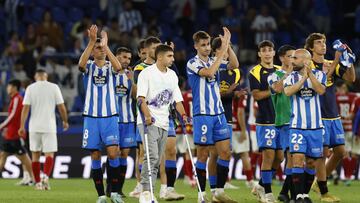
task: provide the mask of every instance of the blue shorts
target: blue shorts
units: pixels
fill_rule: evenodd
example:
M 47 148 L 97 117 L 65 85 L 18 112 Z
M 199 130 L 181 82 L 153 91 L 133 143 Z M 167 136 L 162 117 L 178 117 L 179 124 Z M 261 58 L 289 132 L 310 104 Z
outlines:
M 214 145 L 216 141 L 217 142 L 228 139 L 230 139 L 229 127 L 228 126 L 227 121 L 224 114 L 220 114 L 222 115 L 212 116 L 203 115 L 195 116 L 193 119 L 194 143 L 197 145 Z
M 228 123 L 228 126 L 230 138 L 230 150 L 232 150 L 232 141 L 233 131 L 233 127 L 232 123 Z
M 259 150 L 260 151 L 265 149 L 269 149 L 278 150 L 282 149 L 280 137 L 275 126 L 273 125 L 256 125 L 256 134 Z
M 132 148 L 137 146 L 136 137 L 136 132 L 135 123 L 119 123 L 119 133 L 120 139 L 119 144 L 121 149 L 124 148 Z
M 137 126 L 136 124 L 136 141 L 138 145 L 141 144 L 142 144 L 142 139 Z
M 290 144 L 289 142 L 290 148 L 290 153 L 302 153 L 306 155 L 307 157 L 316 158 L 321 158 L 323 155 L 323 136 L 324 130 L 322 129 L 309 130 L 297 129 L 290 129 L 289 134 L 290 132 Z
M 324 146 L 328 146 L 331 148 L 341 145 L 344 145 L 345 143 L 343 125 L 342 127 L 341 119 L 337 119 L 335 120 L 322 120 L 325 130 L 324 138 L 324 142 L 323 144 Z
M 117 116 L 114 116 L 110 117 L 102 118 L 84 117 L 83 138 L 82 146 L 84 149 L 95 150 L 101 150 L 104 144 L 105 146 L 118 145 L 119 143 L 119 135 L 118 122 L 118 118 Z
M 169 124 L 168 133 L 168 137 L 176 137 L 176 132 L 175 128 L 174 121 L 173 119 L 169 119 Z
M 284 151 L 288 149 L 289 147 L 289 125 L 282 125 L 284 126 L 280 126 L 276 127 L 278 136 L 280 136 L 280 139 L 281 147 Z

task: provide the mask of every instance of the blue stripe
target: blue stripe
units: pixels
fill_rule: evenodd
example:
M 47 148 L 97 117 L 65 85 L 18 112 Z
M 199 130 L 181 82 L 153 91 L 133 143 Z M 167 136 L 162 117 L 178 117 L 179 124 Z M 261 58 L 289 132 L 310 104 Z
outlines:
M 124 111 L 122 105 L 122 97 L 119 97 L 118 103 L 119 113 L 119 121 L 122 122 L 124 121 Z M 120 75 L 119 80 L 119 86 L 123 85 L 123 77 L 124 76 Z
M 176 161 L 172 160 L 165 160 L 165 167 L 168 168 L 176 168 Z
M 217 176 L 209 176 L 209 180 L 210 186 L 216 186 L 217 184 Z
M 127 166 L 127 159 L 125 158 L 119 158 L 120 165 L 123 166 Z
M 300 98 L 297 96 L 295 96 L 295 98 L 297 101 L 297 107 L 298 111 L 297 120 L 297 124 L 296 128 L 301 128 L 301 125 L 302 117 L 300 113 L 301 108 L 300 105 Z
M 204 101 L 205 101 L 205 106 L 206 114 L 210 114 L 210 109 L 209 105 L 206 105 L 207 104 L 209 103 L 209 97 L 210 99 L 209 90 L 209 84 L 208 86 L 207 81 L 205 81 L 205 97 Z M 197 96 L 198 95 L 193 95 L 193 98 Z M 199 106 L 201 106 L 200 101 L 199 99 Z M 200 93 L 200 88 L 199 91 Z
M 109 163 L 110 166 L 115 168 L 119 166 L 120 164 L 120 162 L 118 158 L 114 158 L 116 159 L 108 159 Z
M 206 163 L 198 161 L 196 163 L 196 168 L 204 170 L 206 170 Z
M 127 114 L 128 120 L 129 122 L 133 122 L 132 118 L 131 117 L 131 101 L 130 103 L 131 97 L 131 80 L 128 79 L 127 81 L 128 83 L 128 92 L 126 98 L 127 96 L 126 100 Z
M 224 167 L 229 167 L 229 161 L 228 160 L 218 159 L 217 161 L 217 165 L 218 164 Z
M 311 122 L 312 124 L 311 115 L 311 111 L 310 111 L 312 107 L 310 106 L 310 102 L 312 99 L 312 98 L 309 100 L 305 100 L 306 120 L 306 128 L 311 129 Z
M 299 173 L 297 174 L 301 173 L 300 174 L 303 173 L 304 173 L 304 168 L 301 168 L 295 167 L 293 168 L 292 169 L 292 173 L 294 174 L 295 173 Z
M 286 168 L 285 171 L 285 175 L 292 175 L 292 169 L 290 168 Z
M 103 96 L 102 92 L 102 88 L 103 87 L 99 86 L 94 87 L 97 88 L 98 94 L 97 92 L 98 96 L 97 99 L 98 103 L 97 110 L 98 108 L 97 113 L 98 116 L 103 116 L 102 113 L 102 105 L 105 105 L 103 104 L 102 103 L 102 96 Z M 103 75 L 103 73 L 102 69 L 99 68 L 98 76 Z
M 88 80 L 90 80 L 90 90 L 89 95 L 90 93 L 89 108 L 88 115 L 93 115 L 93 91 L 94 85 L 93 76 L 95 69 L 96 66 L 95 63 L 93 63 L 89 71 L 91 71 L 91 73 L 92 77 L 88 77 Z
M 315 97 L 315 106 L 316 118 L 315 116 L 316 120 L 316 128 L 320 128 L 320 124 L 321 120 L 319 119 L 321 119 L 319 115 L 320 115 L 319 110 L 317 105 L 318 105 L 319 100 L 319 96 L 317 94 Z
M 305 168 L 305 172 L 311 175 L 315 175 L 316 172 L 315 169 Z
M 219 114 L 219 109 L 217 107 L 217 103 L 220 98 L 217 97 L 215 91 L 215 87 L 213 86 L 212 85 L 211 90 L 213 96 L 214 102 L 214 106 L 211 108 L 214 108 L 214 112 L 217 114 Z M 214 84 L 214 85 L 218 85 L 216 84 L 218 83 Z
M 271 184 L 272 180 L 272 171 L 270 170 L 262 170 L 261 173 L 261 178 L 263 183 L 266 184 Z
M 101 160 L 92 160 L 91 163 L 91 168 L 94 169 L 100 169 L 101 167 Z

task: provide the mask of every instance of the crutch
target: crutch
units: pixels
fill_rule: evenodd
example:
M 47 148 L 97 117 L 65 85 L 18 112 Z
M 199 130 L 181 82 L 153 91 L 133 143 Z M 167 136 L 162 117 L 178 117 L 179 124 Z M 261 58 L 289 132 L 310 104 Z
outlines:
M 186 132 L 186 126 L 184 121 L 182 117 L 180 116 L 179 120 L 180 120 L 182 127 L 182 132 L 186 142 L 192 166 L 193 171 L 196 181 L 198 189 L 199 193 L 200 191 L 201 202 L 204 203 L 206 203 L 205 202 L 201 189 L 197 174 L 195 165 L 194 163 L 192 154 L 189 141 L 188 138 L 188 136 Z
M 152 184 L 153 186 L 152 179 L 152 173 L 150 161 L 149 149 L 148 142 L 148 133 L 147 124 L 146 126 L 144 115 L 141 110 L 141 106 L 142 102 L 141 101 L 137 103 L 139 104 L 138 105 L 140 114 L 143 124 L 144 128 L 144 139 L 146 154 L 148 170 L 149 181 L 150 187 L 151 199 L 151 203 L 155 203 L 154 195 L 153 190 Z M 152 119 L 153 121 L 153 118 Z

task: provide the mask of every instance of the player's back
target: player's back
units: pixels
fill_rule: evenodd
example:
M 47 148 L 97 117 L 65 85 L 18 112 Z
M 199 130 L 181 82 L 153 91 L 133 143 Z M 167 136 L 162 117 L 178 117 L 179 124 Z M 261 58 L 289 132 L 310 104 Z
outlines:
M 344 129 L 347 132 L 351 132 L 352 130 L 352 120 L 350 119 L 346 119 L 350 116 L 351 110 L 351 106 L 354 101 L 356 97 L 356 94 L 354 93 L 348 92 L 350 93 L 342 94 L 336 93 L 336 100 L 342 121 Z

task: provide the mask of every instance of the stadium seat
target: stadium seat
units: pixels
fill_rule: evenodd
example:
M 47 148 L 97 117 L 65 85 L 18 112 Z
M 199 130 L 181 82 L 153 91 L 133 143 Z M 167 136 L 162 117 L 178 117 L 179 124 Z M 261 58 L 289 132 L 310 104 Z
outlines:
M 68 19 L 66 14 L 62 8 L 58 7 L 54 7 L 51 12 L 52 14 L 53 20 L 59 23 L 63 23 L 67 22 Z
M 64 9 L 71 7 L 71 3 L 70 0 L 54 0 L 54 4 L 56 7 L 60 7 Z
M 75 8 L 70 8 L 68 12 L 68 16 L 70 21 L 75 22 L 76 22 L 82 19 L 84 15 L 83 10 L 79 9 L 74 7 Z
M 174 12 L 172 11 L 173 10 L 167 9 L 166 10 L 160 13 L 159 21 L 169 24 L 171 24 L 175 22 L 174 16 Z
M 32 15 L 32 21 L 34 21 L 38 23 L 42 21 L 43 16 L 44 12 L 44 9 L 41 7 L 34 7 L 32 11 L 31 17 Z
M 54 0 L 35 0 L 33 1 L 35 5 L 40 6 L 38 7 L 48 8 L 48 9 L 54 6 Z

